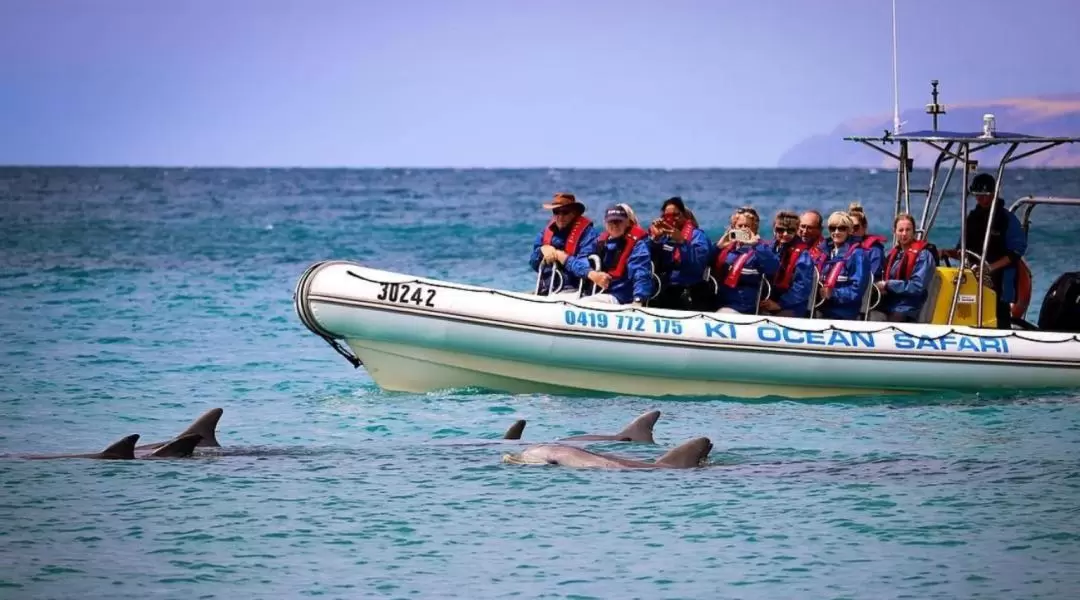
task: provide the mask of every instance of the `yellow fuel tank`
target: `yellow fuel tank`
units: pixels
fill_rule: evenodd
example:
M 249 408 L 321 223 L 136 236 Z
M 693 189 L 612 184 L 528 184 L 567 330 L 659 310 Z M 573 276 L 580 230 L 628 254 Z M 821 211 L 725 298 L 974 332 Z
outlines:
M 996 293 L 990 286 L 983 286 L 982 323 L 976 317 L 978 288 L 979 284 L 976 273 L 970 269 L 965 269 L 964 274 L 959 283 L 960 289 L 953 321 L 953 325 L 961 325 L 986 328 L 997 328 L 996 307 Z M 933 303 L 933 311 L 930 322 L 937 324 L 947 324 L 949 312 L 957 282 L 959 268 L 953 267 L 937 267 L 927 301 Z

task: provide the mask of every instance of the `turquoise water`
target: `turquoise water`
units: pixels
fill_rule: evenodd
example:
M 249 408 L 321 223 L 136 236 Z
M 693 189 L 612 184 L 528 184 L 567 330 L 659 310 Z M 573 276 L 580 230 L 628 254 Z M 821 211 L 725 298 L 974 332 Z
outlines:
M 606 203 L 626 199 L 647 216 L 671 193 L 682 193 L 714 235 L 734 206 L 843 208 L 855 196 L 867 204 L 874 231 L 891 219 L 892 174 L 860 171 L 403 171 L 78 169 L 0 169 L 0 423 L 0 598 L 288 597 L 318 595 L 329 597 L 952 598 L 1072 598 L 1080 582 L 1080 394 L 845 399 L 804 404 L 719 398 L 698 401 L 495 395 L 464 390 L 426 395 L 385 394 L 301 325 L 292 310 L 292 286 L 309 263 L 328 258 L 354 259 L 385 269 L 524 290 L 535 280 L 525 264 L 533 236 L 546 219 L 538 205 L 557 189 L 576 191 L 596 214 Z M 500 456 L 530 443 L 583 432 L 612 432 L 651 407 L 664 411 L 655 431 L 659 447 L 596 446 L 647 460 L 686 438 L 705 434 L 714 441 L 713 468 L 673 472 L 584 471 L 500 464 Z M 25 461 L 14 455 L 95 451 L 131 432 L 151 441 L 168 438 L 209 407 L 225 408 L 218 436 L 225 447 L 207 457 L 181 461 Z M 1046 287 L 1059 272 L 1077 269 L 1076 213 L 1063 208 L 1038 208 L 1029 255 L 1037 278 L 1032 321 Z M 1009 198 L 1025 193 L 1080 196 L 1080 171 L 1025 171 L 1007 181 Z M 518 417 L 530 421 L 521 444 L 493 440 Z M 957 217 L 949 213 L 934 237 L 941 245 L 955 240 Z

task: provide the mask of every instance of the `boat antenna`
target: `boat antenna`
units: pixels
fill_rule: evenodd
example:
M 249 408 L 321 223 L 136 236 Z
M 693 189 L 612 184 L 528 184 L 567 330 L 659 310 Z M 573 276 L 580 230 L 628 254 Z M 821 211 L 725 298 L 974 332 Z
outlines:
M 926 105 L 926 113 L 932 115 L 933 123 L 933 131 L 938 131 L 938 115 L 946 114 L 945 106 L 938 103 L 938 97 L 939 93 L 937 88 L 938 88 L 939 81 L 936 79 L 931 80 L 932 92 L 932 103 Z
M 900 132 L 901 126 L 899 108 L 899 100 L 897 54 L 897 31 L 896 8 L 896 0 L 892 0 L 892 27 L 893 57 L 894 99 L 893 134 L 897 136 Z

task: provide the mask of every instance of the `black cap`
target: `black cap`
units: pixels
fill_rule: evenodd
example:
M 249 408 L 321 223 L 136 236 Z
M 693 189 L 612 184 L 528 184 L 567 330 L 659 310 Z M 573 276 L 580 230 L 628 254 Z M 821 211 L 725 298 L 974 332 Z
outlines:
M 605 221 L 622 220 L 628 220 L 629 216 L 626 210 L 621 205 L 613 205 L 606 210 L 605 217 Z
M 970 192 L 976 194 L 993 194 L 995 186 L 995 178 L 991 175 L 987 173 L 981 173 L 974 178 L 969 189 Z

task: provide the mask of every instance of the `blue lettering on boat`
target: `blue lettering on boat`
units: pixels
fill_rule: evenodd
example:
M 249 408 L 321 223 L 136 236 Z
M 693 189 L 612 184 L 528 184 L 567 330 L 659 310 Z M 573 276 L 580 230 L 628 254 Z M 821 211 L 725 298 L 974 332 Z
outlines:
M 846 332 L 833 330 L 828 332 L 812 331 L 803 332 L 799 330 L 769 326 L 759 326 L 757 330 L 759 340 L 766 342 L 783 342 L 787 344 L 832 347 L 862 347 L 871 348 L 875 347 L 875 341 L 872 333 L 856 332 Z
M 736 339 L 736 330 L 734 324 L 726 323 L 713 323 L 705 322 L 705 331 L 706 337 L 718 337 L 724 339 Z
M 940 337 L 931 337 L 913 336 L 907 333 L 897 332 L 893 337 L 896 348 L 900 350 L 923 350 L 927 349 L 945 351 L 957 350 L 961 352 L 990 353 L 1009 354 L 1007 340 L 1003 338 L 969 336 L 950 333 Z

